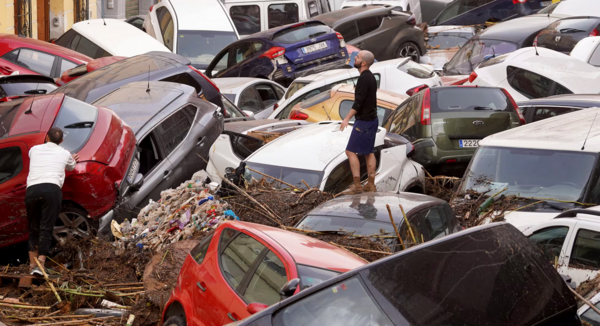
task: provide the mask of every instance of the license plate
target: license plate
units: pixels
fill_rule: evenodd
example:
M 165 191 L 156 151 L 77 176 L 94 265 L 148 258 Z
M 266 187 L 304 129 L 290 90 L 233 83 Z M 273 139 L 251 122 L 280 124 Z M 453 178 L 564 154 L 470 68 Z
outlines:
M 459 147 L 463 148 L 472 147 L 478 147 L 479 140 L 459 140 Z
M 138 171 L 139 166 L 139 162 L 137 158 L 134 158 L 134 160 L 131 165 L 131 167 L 128 173 L 127 179 L 130 184 L 135 180 L 135 177 Z
M 315 43 L 302 48 L 302 52 L 305 54 L 306 54 L 314 52 L 328 48 L 327 47 L 327 45 L 325 41 L 323 42 Z
M 542 7 L 546 7 L 552 4 L 552 1 L 542 1 L 541 4 Z

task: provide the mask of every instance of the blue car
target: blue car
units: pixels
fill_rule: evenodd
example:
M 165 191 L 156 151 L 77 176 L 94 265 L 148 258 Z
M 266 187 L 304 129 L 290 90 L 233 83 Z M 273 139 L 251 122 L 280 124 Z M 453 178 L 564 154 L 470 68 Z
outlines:
M 232 43 L 220 52 L 212 61 L 204 73 L 211 78 L 223 77 L 253 77 L 269 79 L 277 82 L 286 87 L 296 78 L 332 69 L 344 68 L 348 53 L 342 35 L 326 25 L 319 21 L 308 21 L 279 27 L 256 33 Z

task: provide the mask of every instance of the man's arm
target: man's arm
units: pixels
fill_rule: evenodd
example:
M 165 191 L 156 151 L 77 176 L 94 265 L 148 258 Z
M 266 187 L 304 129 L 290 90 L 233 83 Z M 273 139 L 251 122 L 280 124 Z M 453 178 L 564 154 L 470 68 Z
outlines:
M 68 157 L 67 166 L 66 164 L 65 170 L 69 171 L 73 171 L 77 162 L 78 162 L 79 158 L 78 154 L 73 154 Z
M 357 112 L 355 109 L 351 109 L 347 115 L 342 122 L 340 126 L 340 131 L 342 131 L 348 126 L 349 122 L 352 118 Z
M 355 112 L 359 111 L 363 106 L 367 96 L 368 88 L 365 84 L 361 82 L 360 77 L 357 84 L 357 85 L 355 89 L 355 100 L 353 105 L 352 108 Z

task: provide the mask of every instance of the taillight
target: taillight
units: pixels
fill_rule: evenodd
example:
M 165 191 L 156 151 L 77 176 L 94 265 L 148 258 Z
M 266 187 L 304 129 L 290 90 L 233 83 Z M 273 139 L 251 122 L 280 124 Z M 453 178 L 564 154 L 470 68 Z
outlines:
M 522 3 L 524 3 L 530 0 L 513 0 L 513 4 Z
M 600 33 L 597 29 L 593 29 L 593 31 L 588 35 L 591 36 L 596 36 L 600 35 Z
M 416 19 L 414 15 L 414 14 L 410 16 L 406 22 L 406 24 L 413 26 L 417 25 L 416 24 Z
M 339 40 L 340 44 L 340 48 L 342 48 L 346 46 L 345 39 L 344 41 L 343 35 L 338 32 L 336 32 L 336 35 Z
M 469 76 L 468 80 L 471 84 L 478 76 L 474 70 Z
M 513 98 L 507 90 L 503 88 L 502 90 L 503 92 L 507 97 L 510 101 L 514 108 L 519 118 L 521 125 L 526 124 L 524 117 L 518 107 L 518 106 Z
M 273 107 L 273 111 L 277 110 L 278 106 L 279 107 L 278 103 L 275 103 Z
M 421 117 L 421 124 L 424 125 L 431 125 L 431 118 L 430 97 L 430 90 L 428 87 L 425 91 L 423 99 Z
M 199 74 L 207 81 L 219 92 L 221 92 L 220 91 L 216 84 L 209 79 L 205 74 L 198 70 L 194 67 L 190 65 L 188 67 L 194 71 Z
M 406 92 L 407 95 L 411 96 L 419 92 L 420 91 L 429 87 L 428 85 L 424 84 L 425 85 L 421 85 L 408 89 Z
M 292 110 L 291 114 L 290 114 L 289 118 L 295 120 L 306 120 L 310 117 L 305 113 L 299 111 L 301 110 Z
M 149 8 L 149 12 L 153 12 L 152 11 L 155 5 L 153 5 Z
M 290 26 L 290 28 L 292 28 L 304 25 L 307 23 L 303 22 L 302 23 L 298 23 L 294 25 Z
M 285 54 L 285 48 L 281 47 L 272 47 L 261 55 L 259 56 L 262 57 L 266 57 L 270 59 L 273 59 L 277 57 L 281 56 Z

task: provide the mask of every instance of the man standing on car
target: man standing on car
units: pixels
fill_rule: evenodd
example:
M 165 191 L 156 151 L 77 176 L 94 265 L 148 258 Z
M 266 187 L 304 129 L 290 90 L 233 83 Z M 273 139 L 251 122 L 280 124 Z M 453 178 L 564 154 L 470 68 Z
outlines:
M 352 131 L 346 150 L 353 176 L 353 185 L 351 185 L 348 192 L 354 194 L 365 192 L 376 192 L 375 177 L 376 159 L 374 153 L 374 149 L 376 134 L 378 128 L 377 103 L 377 83 L 375 77 L 369 69 L 374 62 L 374 56 L 370 51 L 363 50 L 358 53 L 355 59 L 354 66 L 361 73 L 355 88 L 355 101 L 352 108 L 341 123 L 340 131 L 343 131 L 348 125 L 350 120 L 355 116 L 355 120 Z M 366 158 L 368 177 L 368 182 L 363 188 L 360 181 L 360 164 L 358 155 L 362 155 Z
M 77 154 L 71 155 L 69 151 L 59 146 L 63 140 L 63 133 L 60 128 L 54 127 L 47 132 L 44 144 L 33 146 L 29 152 L 30 163 L 25 202 L 29 225 L 29 248 L 30 270 L 31 274 L 44 275 L 34 260 L 37 258 L 43 268 L 46 257 L 50 253 L 53 235 L 53 229 L 60 210 L 62 199 L 61 189 L 65 178 L 65 170 L 72 171 L 79 158 Z

